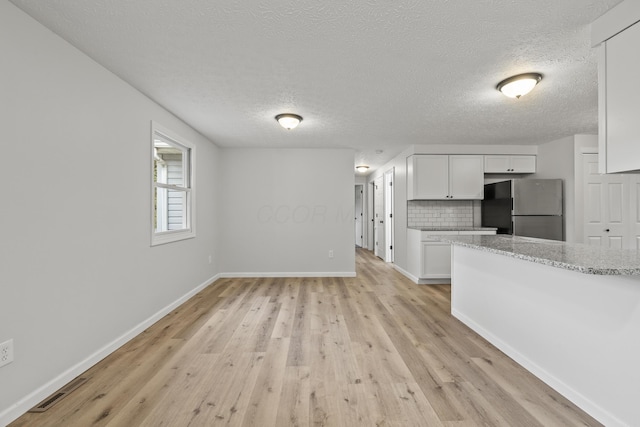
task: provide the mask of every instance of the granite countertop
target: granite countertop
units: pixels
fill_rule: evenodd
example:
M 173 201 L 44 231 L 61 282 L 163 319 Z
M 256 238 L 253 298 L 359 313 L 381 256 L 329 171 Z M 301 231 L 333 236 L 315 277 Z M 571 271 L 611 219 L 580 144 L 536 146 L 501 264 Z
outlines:
M 408 229 L 423 231 L 497 231 L 497 228 L 493 227 L 473 227 L 451 226 L 448 227 L 444 226 L 437 227 L 433 226 L 434 227 L 408 227 Z
M 640 252 L 635 250 L 619 250 L 581 244 L 575 244 L 551 240 L 539 239 L 506 235 L 461 235 L 459 236 L 445 236 L 435 237 L 435 239 L 458 245 L 503 255 L 587 274 L 602 275 L 640 275 Z

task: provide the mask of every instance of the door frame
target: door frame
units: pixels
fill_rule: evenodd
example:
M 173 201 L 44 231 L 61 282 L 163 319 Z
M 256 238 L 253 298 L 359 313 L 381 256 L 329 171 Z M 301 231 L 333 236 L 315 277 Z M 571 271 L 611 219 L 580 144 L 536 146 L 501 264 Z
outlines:
M 366 199 L 367 212 L 366 219 L 367 224 L 366 227 L 367 231 L 366 236 L 366 247 L 368 250 L 373 252 L 375 248 L 374 237 L 374 212 L 375 184 L 373 181 L 369 181 L 366 186 L 366 192 L 368 197 Z
M 385 243 L 384 260 L 391 263 L 394 262 L 394 249 L 393 251 L 394 243 L 394 187 L 393 183 L 395 174 L 395 170 L 393 167 L 384 173 L 383 183 L 384 187 L 383 195 L 384 194 Z
M 386 238 L 384 225 L 386 225 L 385 206 L 385 183 L 384 176 L 378 176 L 372 181 L 373 187 L 373 213 L 372 217 L 373 221 L 373 251 L 376 256 L 384 260 L 386 255 L 385 246 L 386 246 L 385 239 Z M 379 204 L 380 210 L 375 209 Z M 384 227 L 379 227 L 381 222 Z M 379 198 L 375 194 L 379 192 Z M 380 241 L 382 241 L 382 245 L 379 245 Z M 378 200 L 381 196 L 382 200 Z
M 365 245 L 365 229 L 366 225 L 365 220 L 365 209 L 364 196 L 364 184 L 355 184 L 355 222 L 356 226 L 355 235 L 355 246 L 363 248 Z M 358 207 L 360 211 L 360 238 L 358 239 L 357 233 L 358 229 L 357 224 L 358 220 L 357 216 L 358 212 Z M 358 191 L 360 191 L 360 202 L 358 205 Z

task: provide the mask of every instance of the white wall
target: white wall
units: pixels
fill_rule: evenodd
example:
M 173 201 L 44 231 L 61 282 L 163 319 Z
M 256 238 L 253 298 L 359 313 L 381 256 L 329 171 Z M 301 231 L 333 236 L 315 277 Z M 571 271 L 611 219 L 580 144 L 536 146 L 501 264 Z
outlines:
M 355 274 L 354 207 L 354 151 L 345 149 L 222 149 L 222 169 L 225 185 L 221 206 L 221 232 L 225 247 L 221 253 L 224 276 L 258 276 L 262 275 L 289 276 L 331 276 L 351 276 Z M 331 260 L 328 255 L 331 249 L 334 255 Z
M 355 181 L 355 185 L 361 184 L 362 185 L 366 185 L 367 181 L 367 177 L 366 176 L 358 175 L 354 177 Z
M 216 264 L 208 264 L 209 253 L 216 257 L 216 214 L 218 149 L 206 139 L 5 0 L 0 3 L 0 119 L 2 164 L 0 178 L 3 185 L 0 219 L 3 228 L 0 246 L 0 342 L 14 338 L 15 362 L 0 369 L 0 426 L 20 413 L 77 375 L 140 324 L 217 275 Z M 150 248 L 150 120 L 156 121 L 197 145 L 197 238 Z

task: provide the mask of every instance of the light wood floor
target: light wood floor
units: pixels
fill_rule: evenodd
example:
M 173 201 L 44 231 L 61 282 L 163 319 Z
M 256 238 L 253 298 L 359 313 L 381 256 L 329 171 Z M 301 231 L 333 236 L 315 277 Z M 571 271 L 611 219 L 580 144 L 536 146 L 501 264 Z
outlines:
M 26 414 L 10 426 L 301 426 L 549 426 L 600 425 L 451 316 L 449 285 L 415 285 L 367 251 L 357 250 L 357 278 L 304 278 L 220 279 L 87 372 L 88 382 L 43 414 Z

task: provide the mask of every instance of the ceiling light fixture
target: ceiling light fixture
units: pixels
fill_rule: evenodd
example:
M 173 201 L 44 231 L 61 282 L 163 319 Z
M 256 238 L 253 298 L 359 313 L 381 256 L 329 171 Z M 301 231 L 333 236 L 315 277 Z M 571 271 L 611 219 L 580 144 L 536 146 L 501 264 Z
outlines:
M 507 78 L 499 83 L 496 88 L 506 96 L 512 98 L 518 98 L 530 92 L 542 79 L 542 75 L 538 73 L 525 73 Z
M 283 114 L 279 114 L 274 117 L 282 127 L 288 130 L 295 129 L 303 119 L 300 115 L 288 113 Z
M 370 166 L 364 165 L 360 165 L 356 167 L 356 170 L 361 173 L 366 173 L 369 167 Z

